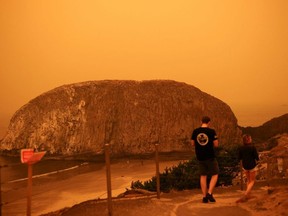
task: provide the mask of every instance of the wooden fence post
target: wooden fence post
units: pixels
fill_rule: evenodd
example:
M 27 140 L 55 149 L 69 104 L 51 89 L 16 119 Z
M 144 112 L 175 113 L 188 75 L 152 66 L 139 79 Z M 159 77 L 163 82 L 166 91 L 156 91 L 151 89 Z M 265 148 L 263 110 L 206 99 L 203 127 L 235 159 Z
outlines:
M 268 158 L 267 163 L 267 175 L 266 176 L 267 180 L 267 184 L 268 188 L 270 187 L 271 173 L 272 168 L 271 170 L 272 163 L 270 158 L 269 160 Z
M 106 171 L 107 188 L 107 197 L 108 211 L 108 215 L 111 216 L 113 215 L 112 206 L 112 197 L 111 182 L 111 178 L 110 161 L 110 146 L 109 144 L 105 144 L 105 155 Z
M 158 148 L 159 144 L 157 144 L 159 143 L 155 144 L 155 153 L 156 169 L 156 176 L 157 192 L 157 198 L 160 199 L 160 182 L 159 167 L 159 159 Z
M 8 167 L 8 165 L 0 165 L 0 216 L 2 216 L 2 205 L 3 207 L 2 198 L 2 168 L 4 167 Z
M 32 193 L 32 181 L 33 169 L 33 165 L 31 164 L 27 164 L 28 168 L 28 179 L 27 194 L 27 216 L 31 216 L 31 203 L 32 203 L 31 201 L 32 197 L 31 199 Z

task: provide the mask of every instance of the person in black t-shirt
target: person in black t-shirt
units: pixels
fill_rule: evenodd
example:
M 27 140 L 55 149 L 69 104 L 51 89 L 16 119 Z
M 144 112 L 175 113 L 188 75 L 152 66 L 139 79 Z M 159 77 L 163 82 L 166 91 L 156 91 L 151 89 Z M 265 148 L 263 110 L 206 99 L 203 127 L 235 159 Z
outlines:
M 218 161 L 216 160 L 214 148 L 219 146 L 217 135 L 214 129 L 209 128 L 210 118 L 207 116 L 203 116 L 201 127 L 194 129 L 191 138 L 191 143 L 195 148 L 196 156 L 199 162 L 200 176 L 200 184 L 203 195 L 202 203 L 208 203 L 208 201 L 212 202 L 216 202 L 216 201 L 212 194 L 217 182 L 219 170 Z M 208 174 L 211 178 L 209 184 L 209 188 L 207 188 L 207 178 Z
M 250 135 L 246 134 L 244 135 L 243 136 L 243 144 L 239 149 L 239 159 L 245 173 L 245 175 L 247 179 L 247 187 L 243 197 L 242 197 L 235 202 L 242 202 L 246 201 L 249 197 L 251 191 L 255 183 L 257 161 L 259 161 L 259 156 L 256 148 L 252 143 L 252 139 Z

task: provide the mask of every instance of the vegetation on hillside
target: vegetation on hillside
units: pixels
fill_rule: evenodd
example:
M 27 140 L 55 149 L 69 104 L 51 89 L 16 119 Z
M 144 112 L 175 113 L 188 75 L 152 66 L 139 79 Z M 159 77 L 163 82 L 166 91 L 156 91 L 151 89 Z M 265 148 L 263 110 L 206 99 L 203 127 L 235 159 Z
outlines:
M 262 125 L 258 127 L 240 127 L 241 130 L 243 134 L 250 134 L 252 137 L 254 142 L 256 143 L 260 143 L 264 142 L 278 134 L 288 133 L 288 113 L 287 113 L 283 115 L 272 119 L 268 121 Z M 269 150 L 269 145 L 266 150 Z

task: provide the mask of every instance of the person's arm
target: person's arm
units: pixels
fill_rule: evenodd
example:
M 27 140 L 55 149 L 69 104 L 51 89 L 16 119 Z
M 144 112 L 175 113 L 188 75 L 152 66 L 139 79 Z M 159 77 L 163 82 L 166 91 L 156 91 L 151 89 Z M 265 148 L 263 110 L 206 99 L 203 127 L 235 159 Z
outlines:
M 219 144 L 218 140 L 214 140 L 213 142 L 213 146 L 216 147 L 220 146 L 219 145 Z
M 194 147 L 195 147 L 195 129 L 192 133 L 191 138 L 191 146 Z
M 191 144 L 194 148 L 195 144 L 195 141 L 193 140 L 191 140 Z
M 215 131 L 216 130 L 213 130 L 213 134 L 214 132 L 213 137 L 214 135 L 213 140 L 213 146 L 214 148 L 219 146 L 218 136 L 217 135 Z
M 254 156 L 257 163 L 259 160 L 259 155 L 255 146 L 254 147 Z

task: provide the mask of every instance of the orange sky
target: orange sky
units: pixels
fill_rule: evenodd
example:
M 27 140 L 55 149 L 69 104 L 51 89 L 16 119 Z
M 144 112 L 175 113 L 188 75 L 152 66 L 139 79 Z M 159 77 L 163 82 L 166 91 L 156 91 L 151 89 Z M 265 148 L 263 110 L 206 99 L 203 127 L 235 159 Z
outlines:
M 147 0 L 143 1 L 127 0 L 31 0 L 27 1 L 3 0 L 0 4 L 0 114 L 0 131 L 8 127 L 8 122 L 16 110 L 33 98 L 56 87 L 66 84 L 91 80 L 113 79 L 136 80 L 169 79 L 193 85 L 227 103 L 233 110 L 240 126 L 258 126 L 271 119 L 288 112 L 288 0 L 241 0 L 237 1 L 225 0 L 183 0 L 179 1 L 161 0 Z

